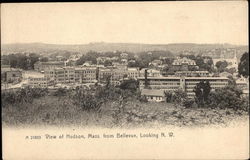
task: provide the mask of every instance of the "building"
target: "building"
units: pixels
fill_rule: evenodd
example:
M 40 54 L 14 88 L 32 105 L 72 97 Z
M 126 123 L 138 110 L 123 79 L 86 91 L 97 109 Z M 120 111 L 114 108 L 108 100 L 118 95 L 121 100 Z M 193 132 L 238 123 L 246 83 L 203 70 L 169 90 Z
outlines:
M 41 62 L 39 61 L 34 64 L 34 69 L 37 71 L 43 71 L 47 70 L 52 69 L 63 67 L 65 66 L 65 63 L 62 61 L 57 61 Z
M 117 86 L 115 85 L 120 85 L 121 81 L 124 79 L 127 74 L 128 73 L 123 71 L 123 70 L 116 68 L 114 70 L 113 68 L 113 73 L 111 77 L 111 84 Z
M 145 70 L 147 70 L 147 76 L 150 77 L 160 77 L 161 75 L 160 71 L 155 69 L 152 69 L 144 68 L 140 70 L 140 75 L 138 76 L 143 77 L 145 76 Z
M 233 76 L 231 73 L 227 72 L 223 72 L 219 73 L 220 78 L 221 77 L 224 77 Z
M 111 61 L 111 58 L 109 57 L 99 57 L 95 60 L 97 60 L 97 64 L 102 64 L 106 62 L 104 61 Z
M 149 66 L 155 66 L 156 67 L 162 65 L 162 61 L 160 60 L 155 60 L 151 62 L 150 61 Z
M 141 95 L 146 96 L 146 97 L 148 101 L 161 102 L 165 101 L 165 97 L 164 90 L 150 89 L 142 89 L 141 91 Z
M 182 57 L 184 58 L 176 57 L 178 58 L 174 60 L 172 64 L 173 66 L 177 65 L 181 65 L 185 64 L 193 66 L 197 65 L 195 64 L 197 63 L 193 60 L 186 58 L 188 57 Z
M 186 58 L 188 57 L 179 58 L 179 57 L 173 61 L 171 71 L 186 71 L 193 70 L 197 70 L 200 68 L 195 64 L 197 63 L 193 60 Z
M 229 69 L 230 68 L 235 68 L 237 72 L 238 70 L 238 62 L 236 54 L 236 50 L 235 49 L 234 56 L 233 58 L 227 58 L 221 54 L 220 53 L 220 58 L 215 58 L 213 59 L 213 63 L 215 66 L 217 62 L 221 61 L 223 61 L 221 62 L 226 61 L 228 64 L 227 68 Z
M 1 82 L 9 82 L 7 83 L 20 82 L 22 79 L 22 71 L 20 69 L 8 68 L 1 68 Z
M 126 64 L 128 64 L 128 60 L 126 59 L 121 59 L 121 63 L 124 64 L 128 65 Z
M 121 59 L 127 59 L 128 58 L 128 54 L 126 53 L 121 53 L 120 55 Z
M 91 66 L 92 65 L 92 61 L 88 61 L 84 62 L 82 66 Z
M 54 81 L 49 79 L 45 77 L 29 77 L 28 80 L 28 86 L 36 88 L 46 88 L 53 85 L 54 83 Z
M 191 98 L 195 96 L 195 93 L 193 92 L 195 85 L 202 81 L 209 81 L 212 90 L 223 88 L 228 84 L 228 78 L 224 77 L 148 77 L 147 80 L 147 84 L 148 84 L 147 88 L 154 89 L 162 90 L 167 91 L 172 91 L 180 89 L 184 90 L 190 98 Z M 146 86 L 145 85 L 146 80 L 145 77 L 138 77 L 140 90 L 141 89 L 145 89 Z
M 5 65 L 1 64 L 1 69 L 4 68 L 11 68 L 11 66 L 9 65 Z
M 107 68 L 99 68 L 98 73 L 98 82 L 103 83 L 104 83 L 108 80 L 106 79 L 110 77 L 113 75 L 113 71 L 111 67 Z
M 180 76 L 191 77 L 206 77 L 210 76 L 208 71 L 176 71 L 175 74 L 175 76 L 182 77 Z
M 114 57 L 113 57 L 109 60 L 114 61 L 118 61 L 119 59 L 120 58 L 116 56 Z
M 240 89 L 242 90 L 243 96 L 249 96 L 249 79 L 247 78 L 242 77 L 236 80 L 236 86 Z
M 125 72 L 126 72 L 128 68 L 127 65 L 127 64 L 116 62 L 112 62 L 113 67 L 114 67 Z
M 122 68 L 112 67 L 108 67 L 104 68 L 99 68 L 98 81 L 101 83 L 106 83 L 109 78 L 111 84 L 114 85 L 119 85 L 121 81 L 125 78 L 128 72 Z
M 140 73 L 139 68 L 130 67 L 128 68 L 127 69 L 127 77 L 130 78 L 137 79 L 138 76 L 139 78 Z
M 97 82 L 97 67 L 93 66 L 84 66 L 86 67 L 76 68 L 75 69 L 75 81 L 79 83 L 93 83 Z
M 75 83 L 75 69 L 72 67 L 64 67 L 60 68 L 55 68 L 54 71 L 54 78 L 56 83 Z

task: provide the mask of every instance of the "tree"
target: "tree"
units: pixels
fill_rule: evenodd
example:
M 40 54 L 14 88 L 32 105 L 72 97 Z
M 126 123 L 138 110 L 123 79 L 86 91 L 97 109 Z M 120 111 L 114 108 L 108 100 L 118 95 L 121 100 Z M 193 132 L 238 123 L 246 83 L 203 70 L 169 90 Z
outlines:
M 209 81 L 206 81 L 204 86 L 203 87 L 203 94 L 204 100 L 207 104 L 209 93 L 210 95 L 211 87 Z
M 186 92 L 181 89 L 177 89 L 179 90 L 171 91 L 164 91 L 164 94 L 166 98 L 166 102 L 173 102 L 179 104 L 180 104 L 186 100 L 187 99 L 187 95 Z
M 88 52 L 77 60 L 76 65 L 81 65 L 85 62 L 88 61 L 92 61 L 93 64 L 96 64 L 97 62 L 96 58 L 97 59 L 100 55 L 101 57 L 101 54 L 97 52 L 93 51 L 90 51 Z
M 127 79 L 129 80 L 124 80 L 120 85 L 120 89 L 126 90 L 130 90 L 132 92 L 136 92 L 139 85 L 138 81 L 137 81 L 133 79 Z
M 232 78 L 234 77 L 230 75 L 227 77 L 229 81 L 228 80 L 228 85 L 231 86 L 237 87 L 236 86 L 236 82 L 234 78 Z
M 213 108 L 217 107 L 223 109 L 227 108 L 231 108 L 235 110 L 241 109 L 245 109 L 244 102 L 241 97 L 242 93 L 242 91 L 235 86 L 229 86 L 228 84 L 228 86 L 222 89 L 218 89 L 210 93 L 209 98 L 209 106 Z
M 38 60 L 39 62 L 39 56 L 37 54 L 33 53 L 31 54 L 30 54 L 28 58 L 29 60 L 29 67 L 33 69 L 34 69 L 34 65 Z
M 195 98 L 196 102 L 197 103 L 199 107 L 203 106 L 208 103 L 208 97 L 210 93 L 211 89 L 209 81 L 206 81 L 204 84 L 204 81 L 202 81 L 196 85 L 194 89 L 195 94 Z
M 145 89 L 149 87 L 149 83 L 147 75 L 148 76 L 147 68 L 146 70 L 145 68 L 145 74 L 144 72 L 145 79 L 145 83 L 144 87 Z
M 225 71 L 227 66 L 228 66 L 228 63 L 225 61 L 218 61 L 215 65 L 217 68 L 219 72 L 224 72 Z
M 107 66 L 112 66 L 112 61 L 108 60 L 107 59 L 104 63 L 105 68 Z
M 238 68 L 239 74 L 245 77 L 249 77 L 249 53 L 247 52 L 245 52 L 242 56 L 240 60 L 240 62 L 238 66 Z
M 227 69 L 226 67 L 225 71 L 231 74 L 232 74 L 236 73 L 236 69 L 235 68 L 231 68 Z

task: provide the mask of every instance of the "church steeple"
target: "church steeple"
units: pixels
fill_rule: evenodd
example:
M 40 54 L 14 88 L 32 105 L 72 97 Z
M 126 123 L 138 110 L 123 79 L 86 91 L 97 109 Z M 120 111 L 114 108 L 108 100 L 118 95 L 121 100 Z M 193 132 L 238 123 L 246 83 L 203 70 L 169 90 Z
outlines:
M 234 52 L 234 59 L 237 59 L 236 50 Z

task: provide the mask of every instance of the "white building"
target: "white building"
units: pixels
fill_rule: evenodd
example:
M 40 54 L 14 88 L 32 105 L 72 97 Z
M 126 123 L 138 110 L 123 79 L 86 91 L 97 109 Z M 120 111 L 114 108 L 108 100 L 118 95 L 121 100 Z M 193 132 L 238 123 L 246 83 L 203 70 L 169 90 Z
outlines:
M 150 69 L 144 68 L 140 70 L 140 77 L 144 77 L 145 75 L 145 70 L 147 70 L 147 76 L 150 77 L 161 77 L 160 71 L 155 69 Z
M 146 97 L 148 101 L 161 102 L 165 101 L 165 95 L 163 90 L 151 89 L 142 89 L 141 91 L 141 95 L 146 96 Z
M 238 62 L 236 54 L 236 52 L 235 50 L 234 57 L 232 58 L 226 58 L 222 56 L 219 58 L 215 58 L 213 59 L 213 63 L 215 66 L 217 62 L 221 61 L 223 61 L 221 62 L 226 61 L 228 64 L 227 68 L 235 68 L 237 72 L 238 70 Z

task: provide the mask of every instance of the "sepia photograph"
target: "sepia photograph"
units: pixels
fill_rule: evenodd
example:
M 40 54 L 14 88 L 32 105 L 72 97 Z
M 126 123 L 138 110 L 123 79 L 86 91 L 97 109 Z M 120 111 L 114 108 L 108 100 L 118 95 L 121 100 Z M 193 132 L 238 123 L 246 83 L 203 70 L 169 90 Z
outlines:
M 248 5 L 247 1 L 168 1 L 166 2 L 119 2 L 29 3 L 1 3 L 1 92 L 3 159 L 188 159 L 249 159 L 249 68 Z

